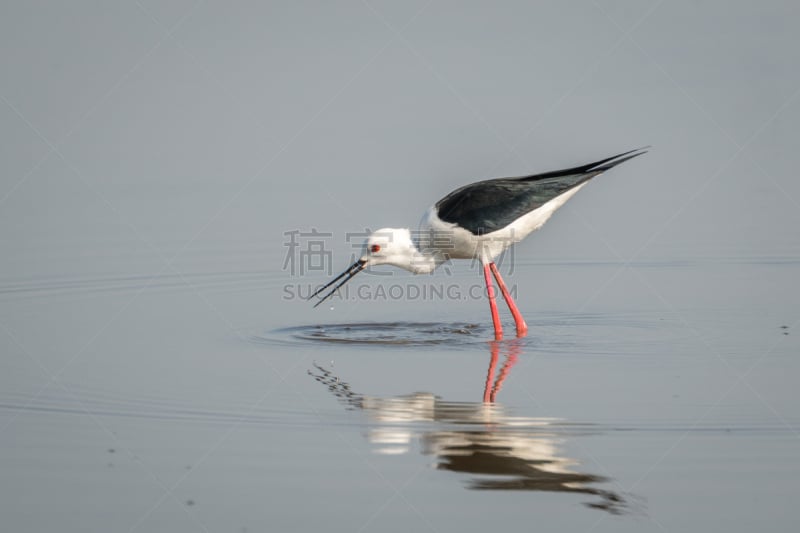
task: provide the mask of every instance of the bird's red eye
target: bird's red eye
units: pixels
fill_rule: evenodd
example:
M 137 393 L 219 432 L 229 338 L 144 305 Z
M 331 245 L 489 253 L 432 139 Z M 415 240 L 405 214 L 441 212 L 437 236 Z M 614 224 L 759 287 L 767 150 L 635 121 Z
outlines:
M 370 249 L 372 253 L 377 253 L 381 250 L 381 246 L 377 244 L 373 244 Z

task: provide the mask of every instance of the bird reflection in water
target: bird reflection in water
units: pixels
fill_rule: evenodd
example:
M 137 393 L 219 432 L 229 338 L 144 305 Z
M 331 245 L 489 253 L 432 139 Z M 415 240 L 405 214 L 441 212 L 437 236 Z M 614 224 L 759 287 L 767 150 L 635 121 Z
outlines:
M 607 478 L 578 470 L 578 462 L 564 455 L 560 447 L 567 438 L 583 433 L 587 429 L 558 419 L 513 416 L 495 400 L 523 348 L 518 339 L 510 341 L 494 341 L 489 343 L 491 356 L 483 393 L 483 402 L 449 402 L 427 392 L 386 398 L 363 395 L 354 391 L 350 385 L 330 370 L 315 363 L 309 374 L 326 387 L 349 409 L 364 410 L 376 425 L 367 435 L 379 454 L 401 454 L 409 452 L 413 441 L 418 438 L 422 454 L 436 456 L 438 469 L 472 475 L 466 487 L 475 490 L 508 490 L 562 492 L 591 495 L 597 498 L 583 505 L 616 514 L 624 514 L 628 509 L 625 499 L 618 493 L 597 487 L 598 483 L 608 482 Z M 504 356 L 503 364 L 497 372 L 501 351 Z M 425 423 L 435 424 L 432 429 L 424 428 Z

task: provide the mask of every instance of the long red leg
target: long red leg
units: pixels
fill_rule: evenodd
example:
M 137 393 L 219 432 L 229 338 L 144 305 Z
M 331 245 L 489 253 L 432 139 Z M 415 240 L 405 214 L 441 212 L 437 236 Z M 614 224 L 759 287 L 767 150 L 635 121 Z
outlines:
M 498 285 L 515 321 L 517 333 L 518 336 L 523 336 L 528 332 L 528 327 L 517 306 L 509 292 L 494 262 L 488 264 L 497 281 Z
M 495 372 L 499 356 L 499 343 L 496 341 L 492 341 L 490 350 L 491 356 L 484 389 L 483 400 L 484 403 L 489 403 L 491 400 Z
M 484 274 L 488 297 L 490 305 L 496 340 L 502 339 L 502 328 L 496 304 L 496 297 L 490 273 L 490 267 L 489 264 L 484 265 Z

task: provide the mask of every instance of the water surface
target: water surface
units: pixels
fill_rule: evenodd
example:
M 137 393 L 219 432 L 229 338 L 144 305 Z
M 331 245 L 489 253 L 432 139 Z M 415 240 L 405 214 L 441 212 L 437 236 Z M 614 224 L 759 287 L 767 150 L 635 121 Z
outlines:
M 528 337 L 494 342 L 485 302 L 438 308 L 436 303 L 370 302 L 315 312 L 307 302 L 275 302 L 285 278 L 256 270 L 229 271 L 218 268 L 210 261 L 195 274 L 5 279 L 1 287 L 6 359 L 0 391 L 4 515 L 19 531 L 100 529 L 110 521 L 135 530 L 304 530 L 335 525 L 334 530 L 385 529 L 481 530 L 499 520 L 520 529 L 533 520 L 551 527 L 641 531 L 727 523 L 730 530 L 743 530 L 760 516 L 788 526 L 792 518 L 779 512 L 796 495 L 798 459 L 794 386 L 794 331 L 780 311 L 646 308 L 633 293 L 626 302 L 579 311 L 545 311 L 518 295 L 531 327 Z M 741 270 L 741 264 L 642 264 L 625 276 L 645 275 L 666 280 Z M 531 280 L 553 272 L 599 276 L 617 265 L 521 264 L 513 278 Z M 772 279 L 793 272 L 794 265 L 753 259 L 746 267 Z M 422 321 L 368 319 L 384 310 L 389 317 L 426 318 Z M 89 325 L 105 318 L 108 326 L 93 337 Z M 753 349 L 761 341 L 769 351 Z

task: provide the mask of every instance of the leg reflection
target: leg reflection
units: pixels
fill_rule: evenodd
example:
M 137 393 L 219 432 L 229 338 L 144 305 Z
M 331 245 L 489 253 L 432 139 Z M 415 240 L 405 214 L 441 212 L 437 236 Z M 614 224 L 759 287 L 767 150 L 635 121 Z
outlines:
M 515 339 L 505 343 L 498 341 L 490 342 L 490 361 L 484 388 L 483 399 L 483 403 L 495 403 L 497 394 L 501 389 L 512 368 L 517 361 L 522 349 L 519 339 Z M 502 367 L 495 381 L 494 377 L 499 357 L 501 344 L 507 349 L 506 358 Z

